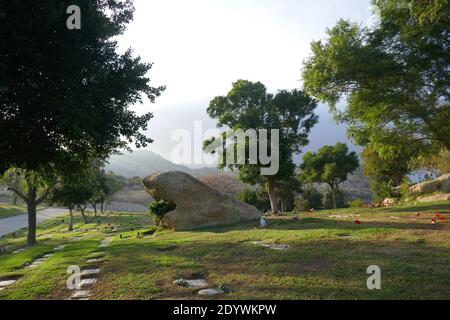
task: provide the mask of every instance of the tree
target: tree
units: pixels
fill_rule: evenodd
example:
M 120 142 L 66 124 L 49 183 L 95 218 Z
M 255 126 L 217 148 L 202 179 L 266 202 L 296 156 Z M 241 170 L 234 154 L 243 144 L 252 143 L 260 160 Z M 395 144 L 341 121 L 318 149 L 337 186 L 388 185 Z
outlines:
M 104 179 L 102 187 L 102 191 L 105 195 L 105 197 L 101 203 L 101 211 L 103 214 L 106 209 L 106 204 L 111 201 L 111 197 L 117 192 L 121 190 L 124 186 L 124 183 L 120 180 L 111 172 L 110 172 L 104 176 Z
M 317 153 L 311 152 L 307 152 L 303 157 L 303 161 L 300 165 L 301 172 L 300 177 L 301 181 L 308 183 L 325 183 L 329 186 L 332 193 L 333 203 L 333 207 L 337 209 L 337 198 L 339 191 L 339 184 L 347 180 L 347 175 L 353 172 L 358 168 L 359 164 L 358 158 L 355 152 L 349 152 L 347 145 L 342 143 L 338 143 L 334 146 L 325 146 L 319 149 Z
M 66 26 L 66 9 L 73 2 L 57 0 L 42 0 L 31 3 L 24 1 L 0 1 L 1 50 L 0 55 L 0 168 L 5 169 L 12 166 L 29 170 L 35 170 L 48 163 L 62 163 L 72 157 L 86 160 L 92 157 L 105 158 L 113 151 L 134 140 L 137 146 L 144 146 L 152 140 L 139 132 L 146 129 L 151 113 L 138 116 L 128 108 L 130 104 L 142 101 L 143 94 L 153 102 L 163 89 L 151 87 L 146 75 L 151 68 L 151 64 L 142 63 L 139 57 L 133 57 L 131 49 L 122 54 L 117 53 L 118 43 L 113 39 L 123 33 L 127 24 L 132 20 L 134 7 L 131 0 L 77 0 L 83 20 L 81 30 L 69 30 Z
M 313 54 L 306 60 L 303 75 L 305 88 L 308 93 L 329 104 L 337 119 L 349 123 L 349 135 L 362 145 L 375 142 L 385 133 L 396 131 L 413 136 L 416 141 L 436 141 L 450 151 L 450 104 L 449 77 L 450 47 L 449 35 L 450 15 L 450 2 L 446 0 L 420 1 L 414 0 L 374 0 L 373 4 L 377 7 L 379 22 L 374 28 L 361 27 L 356 24 L 341 20 L 331 29 L 327 30 L 328 38 L 324 41 L 313 42 L 311 46 Z M 336 106 L 343 96 L 346 100 L 348 106 L 341 112 Z
M 26 203 L 28 216 L 28 226 L 27 243 L 30 247 L 36 243 L 36 220 L 37 206 L 44 202 L 52 191 L 57 181 L 57 176 L 55 176 L 53 171 L 29 171 L 21 169 L 11 168 L 3 175 L 6 177 L 5 181 L 9 190 L 11 191 Z
M 279 203 L 280 203 L 280 207 L 282 212 L 286 212 L 290 211 L 294 208 L 295 204 L 295 196 L 302 191 L 302 185 L 300 181 L 297 177 L 292 177 L 285 179 L 278 182 L 277 183 L 275 191 L 276 197 Z
M 124 32 L 126 25 L 134 18 L 132 0 L 78 0 L 77 4 L 81 7 L 82 25 L 80 30 L 69 30 L 66 26 L 66 9 L 73 2 L 57 0 L 39 0 L 32 3 L 25 1 L 0 1 L 0 48 L 0 147 L 0 174 L 12 167 L 24 170 L 29 186 L 29 198 L 40 188 L 38 176 L 46 176 L 50 170 L 60 176 L 75 168 L 73 161 L 82 164 L 92 158 L 105 159 L 113 152 L 132 142 L 139 148 L 153 141 L 140 132 L 146 129 L 152 114 L 137 115 L 128 107 L 146 97 L 152 102 L 163 91 L 164 87 L 151 87 L 147 74 L 152 66 L 133 56 L 131 49 L 122 54 L 117 52 L 118 45 L 115 38 Z M 42 198 L 29 199 L 29 236 L 35 234 L 35 203 Z M 36 239 L 29 239 L 29 243 L 35 243 Z
M 323 201 L 323 193 L 318 190 L 311 185 L 307 185 L 303 190 L 300 196 L 295 201 L 295 208 L 300 211 L 305 210 L 318 209 L 322 207 Z
M 88 200 L 91 194 L 89 190 L 81 184 L 75 183 L 65 182 L 54 191 L 50 199 L 50 202 L 69 208 L 69 215 L 68 231 L 73 231 L 73 210 L 77 207 L 83 207 Z M 88 223 L 87 218 L 85 215 L 83 209 L 82 213 L 83 219 L 85 223 Z
M 226 96 L 217 96 L 211 101 L 207 110 L 210 117 L 218 120 L 218 127 L 225 126 L 232 130 L 254 130 L 265 129 L 270 133 L 271 129 L 279 129 L 279 171 L 275 174 L 265 176 L 261 175 L 261 168 L 268 167 L 259 160 L 255 163 L 251 163 L 249 156 L 249 139 L 245 139 L 244 146 L 229 145 L 223 135 L 221 140 L 224 153 L 219 161 L 221 168 L 227 167 L 232 170 L 236 169 L 239 171 L 238 178 L 243 182 L 254 185 L 258 184 L 262 185 L 266 184 L 273 214 L 278 212 L 275 191 L 277 182 L 293 176 L 295 167 L 292 158 L 293 154 L 301 151 L 302 147 L 308 144 L 308 136 L 311 129 L 317 122 L 318 118 L 314 113 L 316 102 L 302 91 L 296 90 L 289 91 L 281 90 L 276 95 L 267 93 L 266 87 L 260 82 L 252 82 L 245 80 L 239 80 L 233 83 L 232 88 Z M 226 155 L 230 148 L 235 148 L 231 151 L 238 151 L 238 147 L 245 148 L 245 160 L 243 164 L 227 164 Z M 267 149 L 272 153 L 271 137 L 270 134 L 267 140 Z M 216 139 L 212 139 L 204 143 L 205 147 L 209 147 Z M 258 133 L 255 138 L 259 142 L 264 141 Z M 236 159 L 236 152 L 232 158 Z

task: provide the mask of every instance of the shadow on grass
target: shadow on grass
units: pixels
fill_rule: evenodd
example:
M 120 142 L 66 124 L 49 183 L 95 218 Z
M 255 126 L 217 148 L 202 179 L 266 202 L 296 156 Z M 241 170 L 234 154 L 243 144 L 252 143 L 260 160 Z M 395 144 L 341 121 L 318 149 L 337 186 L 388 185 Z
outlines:
M 110 248 L 111 261 L 117 261 L 112 265 L 107 266 L 108 271 L 117 274 L 154 274 L 154 283 L 171 288 L 155 298 L 165 298 L 173 296 L 175 290 L 183 290 L 172 286 L 172 281 L 178 277 L 187 277 L 195 273 L 202 274 L 212 284 L 222 281 L 227 282 L 236 293 L 238 299 L 270 299 L 270 289 L 277 298 L 300 299 L 311 297 L 341 299 L 356 298 L 369 299 L 375 296 L 380 299 L 447 298 L 450 285 L 450 248 L 438 248 L 424 243 L 376 241 L 327 240 L 301 241 L 289 241 L 290 249 L 283 251 L 275 251 L 245 242 L 213 241 L 205 239 L 178 244 L 173 250 L 164 252 L 158 251 L 158 246 L 165 245 L 150 242 L 144 243 L 125 243 L 115 248 Z M 383 290 L 373 293 L 365 287 L 367 277 L 366 268 L 373 264 L 380 265 L 383 276 Z
M 409 221 L 401 222 L 386 222 L 364 221 L 360 225 L 356 225 L 354 221 L 346 221 L 321 218 L 303 218 L 299 220 L 280 219 L 278 220 L 269 220 L 269 225 L 263 230 L 307 230 L 322 229 L 351 230 L 355 231 L 359 230 L 380 228 L 406 230 L 404 229 L 430 230 L 442 230 L 443 226 L 439 224 L 431 224 L 417 223 Z M 202 232 L 223 233 L 242 230 L 253 230 L 257 228 L 259 224 L 258 222 L 247 222 L 244 223 L 226 226 L 214 227 L 195 230 L 195 232 L 202 233 Z

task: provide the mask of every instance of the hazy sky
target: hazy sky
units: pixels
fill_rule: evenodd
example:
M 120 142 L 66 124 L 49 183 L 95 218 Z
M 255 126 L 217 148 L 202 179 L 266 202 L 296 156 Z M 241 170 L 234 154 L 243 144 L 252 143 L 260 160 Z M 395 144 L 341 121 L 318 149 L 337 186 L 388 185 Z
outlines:
M 215 122 L 207 117 L 206 109 L 213 96 L 226 94 L 235 80 L 244 79 L 263 82 L 270 90 L 301 88 L 301 63 L 310 53 L 310 41 L 324 38 L 326 28 L 333 26 L 340 17 L 365 24 L 371 22 L 369 0 L 165 0 L 135 0 L 135 18 L 119 41 L 122 48 L 130 47 L 147 62 L 155 62 L 150 74 L 153 85 L 166 85 L 167 88 L 154 104 L 146 102 L 133 108 L 139 113 L 151 111 L 155 117 L 149 124 L 149 135 L 156 141 L 148 148 L 169 159 L 172 147 L 177 143 L 170 139 L 175 128 L 193 130 L 195 120 L 202 121 L 204 129 L 215 128 Z M 316 149 L 322 145 L 345 140 L 345 128 L 336 126 L 331 122 L 324 106 L 318 108 L 321 120 L 311 135 L 311 146 L 307 149 Z

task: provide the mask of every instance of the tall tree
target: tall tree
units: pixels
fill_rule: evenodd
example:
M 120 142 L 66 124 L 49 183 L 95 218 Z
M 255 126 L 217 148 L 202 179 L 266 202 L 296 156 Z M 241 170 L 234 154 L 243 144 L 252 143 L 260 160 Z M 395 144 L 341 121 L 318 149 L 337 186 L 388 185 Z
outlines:
M 226 96 L 218 96 L 211 101 L 207 111 L 210 117 L 218 120 L 218 126 L 234 130 L 265 129 L 270 133 L 271 129 L 279 129 L 279 171 L 275 174 L 265 176 L 261 175 L 261 168 L 268 167 L 258 159 L 257 164 L 252 164 L 249 158 L 249 140 L 245 140 L 245 157 L 243 164 L 227 164 L 226 157 L 229 148 L 237 150 L 238 146 L 227 143 L 226 139 L 222 139 L 224 152 L 219 167 L 239 170 L 238 178 L 243 182 L 262 185 L 266 184 L 273 214 L 278 212 L 276 194 L 276 182 L 288 179 L 294 175 L 295 164 L 292 159 L 293 154 L 301 151 L 303 146 L 308 144 L 308 136 L 311 129 L 317 122 L 318 118 L 314 112 L 317 105 L 314 99 L 303 92 L 298 90 L 287 91 L 282 89 L 276 94 L 267 93 L 266 87 L 260 82 L 253 82 L 245 80 L 239 80 L 233 83 L 232 88 Z M 270 135 L 267 140 L 267 150 L 271 150 Z M 214 140 L 205 141 L 205 146 L 209 146 Z M 256 135 L 257 142 L 263 141 L 261 136 Z
M 427 140 L 437 141 L 450 151 L 450 55 L 449 27 L 450 23 L 450 2 L 446 0 L 419 1 L 415 0 L 373 0 L 378 13 L 378 24 L 370 29 L 341 19 L 334 28 L 327 30 L 328 38 L 324 41 L 313 42 L 311 46 L 313 54 L 306 60 L 303 74 L 305 89 L 320 100 L 329 103 L 338 120 L 347 122 L 349 126 L 349 134 L 359 143 L 364 145 L 370 142 L 376 142 L 382 132 L 399 131 L 412 136 L 418 141 Z M 346 98 L 347 106 L 342 112 L 336 106 L 342 97 Z
M 164 88 L 151 86 L 147 74 L 152 65 L 142 62 L 139 57 L 134 57 L 130 48 L 124 53 L 118 53 L 118 45 L 115 39 L 124 32 L 127 24 L 132 20 L 134 9 L 131 0 L 26 0 L 22 1 L 0 1 L 0 174 L 13 166 L 27 172 L 26 176 L 43 176 L 45 172 L 51 170 L 63 176 L 66 171 L 76 169 L 67 165 L 75 159 L 81 164 L 92 158 L 105 159 L 108 155 L 132 142 L 139 148 L 153 141 L 140 132 L 145 129 L 153 114 L 149 113 L 139 116 L 129 109 L 130 105 L 141 101 L 145 95 L 152 103 Z M 66 23 L 69 16 L 66 12 L 69 5 L 78 5 L 81 10 L 81 30 L 68 30 Z M 29 235 L 35 234 L 35 208 L 30 207 Z M 39 187 L 31 184 L 38 181 L 30 178 L 31 192 Z M 36 240 L 29 239 L 30 244 Z
M 316 153 L 312 152 L 307 152 L 303 157 L 303 161 L 300 165 L 301 172 L 300 175 L 301 180 L 307 183 L 325 183 L 329 186 L 332 193 L 333 203 L 333 207 L 337 209 L 337 196 L 339 192 L 339 184 L 347 180 L 347 175 L 353 172 L 358 168 L 359 164 L 358 158 L 355 152 L 349 152 L 347 145 L 342 143 L 338 143 L 334 146 L 325 146 L 319 149 Z

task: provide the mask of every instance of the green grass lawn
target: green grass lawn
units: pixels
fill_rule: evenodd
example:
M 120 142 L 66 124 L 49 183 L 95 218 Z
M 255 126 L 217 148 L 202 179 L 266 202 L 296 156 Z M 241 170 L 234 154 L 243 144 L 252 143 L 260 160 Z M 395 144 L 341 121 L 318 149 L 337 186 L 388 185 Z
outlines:
M 27 212 L 27 210 L 25 206 L 13 205 L 0 203 L 0 219 L 1 219 L 14 216 L 23 214 Z
M 103 250 L 106 260 L 102 265 L 97 284 L 93 288 L 93 299 L 201 299 L 196 290 L 175 285 L 172 280 L 179 278 L 204 278 L 213 286 L 225 282 L 231 290 L 230 294 L 218 298 L 237 299 L 450 299 L 450 203 L 443 202 L 389 208 L 324 210 L 313 213 L 301 213 L 269 218 L 269 227 L 259 230 L 254 223 L 187 232 L 176 232 L 169 230 L 160 230 L 138 238 L 137 232 L 154 231 L 147 216 L 140 214 L 113 214 L 103 217 L 101 226 L 94 224 L 84 225 L 77 219 L 77 232 L 67 233 L 65 224 L 58 218 L 39 226 L 39 245 L 17 254 L 10 253 L 0 256 L 0 279 L 16 276 L 20 280 L 0 293 L 0 299 L 67 299 L 71 292 L 65 288 L 67 267 L 72 264 L 83 266 L 88 255 Z M 62 243 L 69 243 L 65 249 L 57 253 L 36 269 L 23 269 L 24 265 Z M 378 265 L 381 269 L 381 290 L 368 290 L 366 285 L 368 265 Z M 278 251 L 252 244 L 253 240 L 289 245 L 288 250 Z M 24 233 L 15 238 L 5 238 L 0 245 L 8 244 L 11 249 L 24 245 Z M 107 248 L 98 248 L 99 242 L 109 234 L 114 239 Z M 448 219 L 431 224 L 436 212 L 443 214 Z M 83 236 L 82 240 L 75 242 L 67 241 L 76 236 Z M 108 223 L 119 226 L 117 231 L 111 231 Z M 355 224 L 355 219 L 361 220 L 361 224 Z

